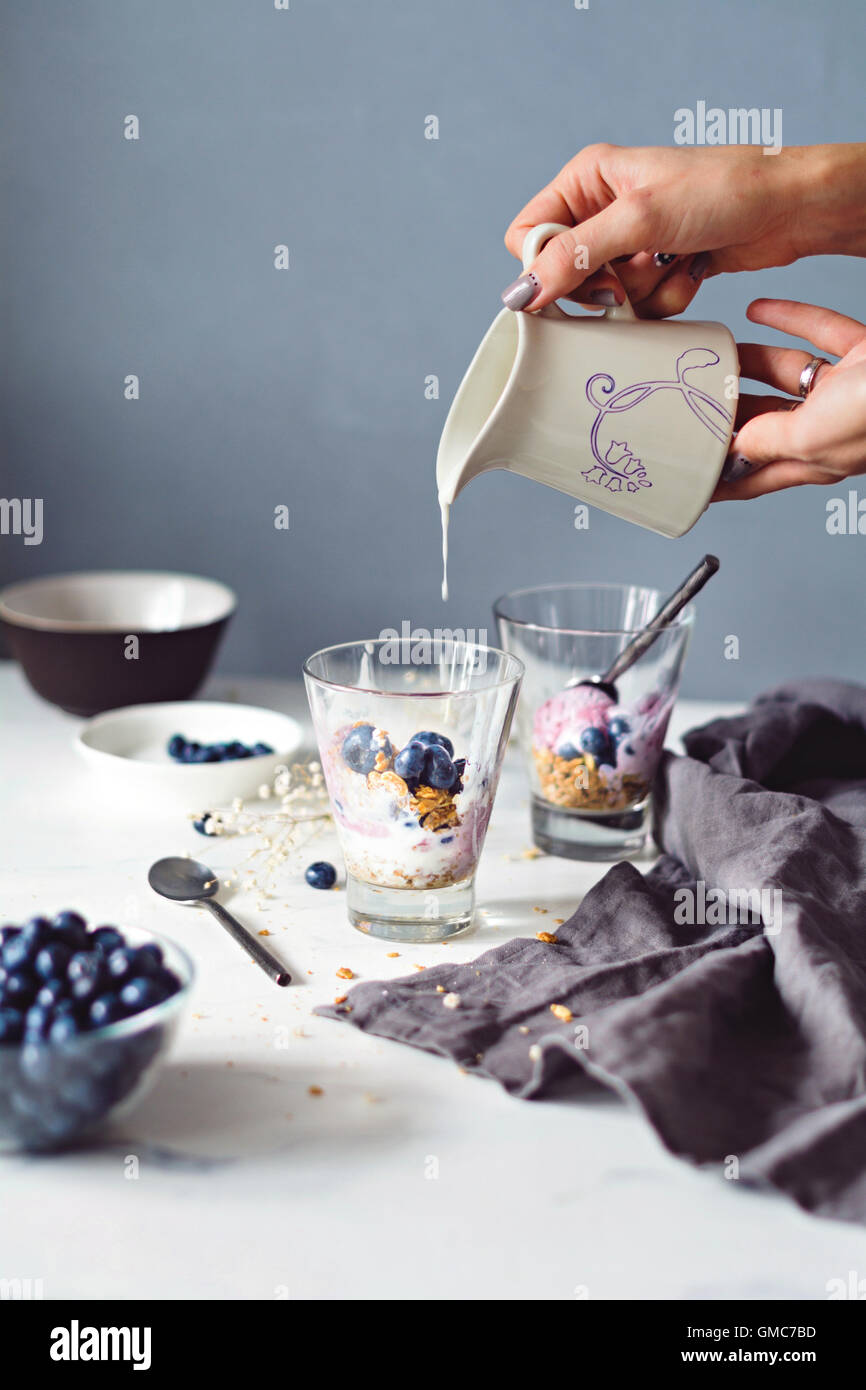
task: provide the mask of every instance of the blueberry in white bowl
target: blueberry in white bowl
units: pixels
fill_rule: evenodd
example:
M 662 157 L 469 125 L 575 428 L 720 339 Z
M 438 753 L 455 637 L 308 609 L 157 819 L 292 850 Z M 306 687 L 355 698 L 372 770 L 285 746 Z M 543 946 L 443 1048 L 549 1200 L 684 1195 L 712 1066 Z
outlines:
M 97 716 L 80 730 L 75 746 L 104 786 L 107 793 L 127 801 L 131 798 L 150 811 L 175 809 L 187 812 L 198 807 L 229 804 L 234 798 L 255 799 L 263 785 L 271 784 L 280 767 L 289 766 L 303 743 L 303 731 L 297 720 L 277 710 L 225 701 L 198 700 L 128 707 Z
M 270 755 L 276 751 L 270 744 L 260 741 L 250 745 L 236 739 L 228 741 L 205 743 L 190 739 L 176 732 L 168 741 L 166 752 L 175 763 L 188 764 L 234 761 Z
M 10 924 L 0 929 L 0 1149 L 42 1150 L 60 1148 L 78 1141 L 86 1132 L 136 1101 L 155 1077 L 158 1062 L 170 1046 L 189 992 L 193 971 L 188 956 L 175 945 L 147 931 L 104 925 L 89 928 L 81 914 L 68 909 L 52 917 L 37 916 L 22 924 Z

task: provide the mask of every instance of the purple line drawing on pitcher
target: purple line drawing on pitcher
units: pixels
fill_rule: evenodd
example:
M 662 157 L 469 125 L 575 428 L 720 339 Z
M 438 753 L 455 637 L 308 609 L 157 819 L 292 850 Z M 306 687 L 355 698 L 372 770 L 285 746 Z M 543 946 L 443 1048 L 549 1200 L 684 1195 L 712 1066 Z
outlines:
M 676 359 L 676 378 L 635 383 L 615 391 L 615 379 L 605 373 L 596 373 L 586 382 L 586 397 L 598 412 L 590 433 L 591 451 L 597 463 L 581 473 L 584 478 L 615 493 L 624 491 L 635 492 L 641 487 L 652 487 L 652 482 L 641 459 L 634 454 L 626 441 L 612 441 L 604 455 L 600 451 L 598 437 L 600 426 L 607 416 L 622 413 L 632 409 L 657 390 L 672 390 L 678 392 L 701 423 L 723 443 L 727 445 L 733 416 L 722 404 L 687 379 L 687 373 L 719 364 L 719 355 L 709 348 L 689 348 Z M 607 400 L 597 398 L 596 390 L 600 391 Z

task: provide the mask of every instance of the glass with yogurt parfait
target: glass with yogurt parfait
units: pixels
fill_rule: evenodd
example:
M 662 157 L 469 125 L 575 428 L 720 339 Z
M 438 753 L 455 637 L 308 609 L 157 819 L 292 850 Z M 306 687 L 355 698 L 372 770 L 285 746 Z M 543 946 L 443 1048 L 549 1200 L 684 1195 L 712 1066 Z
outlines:
M 517 730 L 527 761 L 532 792 L 532 831 L 537 848 L 564 857 L 594 860 L 619 859 L 640 853 L 648 837 L 650 794 L 678 689 L 695 610 L 691 604 L 661 630 L 653 644 L 617 681 L 612 691 L 592 683 L 654 616 L 666 598 L 659 590 L 630 585 L 581 583 L 521 590 L 497 600 L 494 610 L 503 647 L 523 660 L 526 670 Z
M 304 664 L 304 676 L 326 783 L 347 873 L 347 908 L 351 923 L 362 931 L 391 940 L 436 942 L 466 929 L 472 923 L 475 872 L 488 825 L 523 671 L 519 658 L 488 646 L 448 638 L 425 641 L 375 640 L 340 645 L 317 652 Z

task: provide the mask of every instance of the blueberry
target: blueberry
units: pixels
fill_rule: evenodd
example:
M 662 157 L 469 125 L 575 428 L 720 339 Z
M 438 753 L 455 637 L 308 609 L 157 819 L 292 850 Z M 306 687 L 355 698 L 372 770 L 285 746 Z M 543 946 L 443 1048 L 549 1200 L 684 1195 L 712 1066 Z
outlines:
M 32 963 L 34 952 L 29 944 L 22 932 L 5 943 L 0 954 L 0 959 L 6 971 L 16 971 L 26 967 Z
M 398 753 L 394 761 L 394 771 L 402 778 L 407 781 L 414 781 L 420 778 L 423 773 L 427 747 L 416 739 L 409 743 L 402 751 Z
M 0 1044 L 20 1041 L 23 1036 L 24 1028 L 24 1014 L 19 1010 L 8 1006 L 0 1007 Z
M 610 734 L 617 743 L 630 731 L 631 726 L 628 720 L 623 716 L 615 716 L 609 720 L 608 726 Z
M 72 1040 L 82 1031 L 80 1022 L 74 1013 L 68 1012 L 54 1018 L 48 1029 L 48 1039 L 52 1044 L 62 1043 Z
M 161 969 L 163 965 L 163 953 L 159 945 L 155 943 L 148 943 L 136 949 L 135 954 L 135 963 L 136 973 L 149 976 L 155 976 Z
M 124 985 L 120 993 L 120 1000 L 125 1010 L 129 1013 L 137 1013 L 161 1003 L 166 996 L 162 988 L 153 980 L 146 977 L 137 976 Z
M 450 789 L 455 796 L 462 790 L 463 783 L 462 781 L 466 766 L 467 760 L 464 758 L 454 760 L 454 779 Z
M 253 747 L 253 754 L 256 756 L 261 756 L 273 754 L 274 750 L 273 747 L 266 743 L 262 742 L 257 742 Z
M 443 735 L 432 731 L 422 731 L 413 735 L 411 741 L 418 741 L 429 747 L 437 745 L 445 748 L 449 755 L 453 758 L 454 747 L 450 739 Z
M 305 880 L 312 887 L 318 889 L 331 889 L 336 881 L 337 874 L 333 865 L 324 861 L 318 861 L 309 865 L 305 872 Z
M 230 759 L 236 759 L 244 756 L 245 747 L 239 740 L 234 740 L 224 746 L 224 756 Z
M 125 1017 L 126 1011 L 119 997 L 113 994 L 104 994 L 97 997 L 90 1005 L 88 1016 L 93 1028 L 100 1028 Z
M 559 746 L 556 750 L 556 755 L 567 761 L 571 761 L 580 757 L 580 751 L 571 743 L 566 743 Z
M 54 941 L 39 951 L 35 958 L 34 967 L 37 974 L 42 980 L 48 980 L 65 977 L 73 953 L 69 947 L 61 941 Z
M 181 759 L 186 748 L 186 740 L 181 734 L 175 734 L 168 742 L 167 749 L 169 756 L 178 761 Z
M 377 754 L 380 750 L 375 745 L 372 737 L 375 731 L 374 726 L 369 724 L 361 724 L 351 729 L 344 739 L 341 751 L 343 759 L 350 769 L 364 775 L 374 770 Z
M 67 978 L 72 982 L 95 974 L 101 967 L 101 962 L 97 953 L 86 951 L 82 951 L 73 955 L 69 962 L 67 969 Z
M 66 981 L 61 978 L 53 978 L 46 981 L 37 992 L 35 1003 L 44 1007 L 53 1007 L 66 996 L 68 986 Z
M 177 976 L 164 965 L 157 969 L 150 971 L 148 977 L 162 989 L 164 997 L 168 997 L 180 990 L 180 982 Z
M 54 1018 L 53 1006 L 48 1006 L 37 1004 L 33 1004 L 26 1013 L 24 1027 L 25 1036 L 28 1041 L 39 1041 L 44 1039 Z
M 19 934 L 21 930 L 20 926 L 8 924 L 0 928 L 0 944 L 4 944 Z
M 134 949 L 129 947 L 124 947 L 114 950 L 109 956 L 107 962 L 108 975 L 116 982 L 126 981 L 132 975 L 135 965 L 136 953 Z
M 39 983 L 35 975 L 23 969 L 7 972 L 2 984 L 2 1004 L 24 1009 L 32 1003 L 39 988 Z
M 57 914 L 53 920 L 54 934 L 54 940 L 61 940 L 76 950 L 84 948 L 87 942 L 86 922 L 79 914 L 73 911 L 67 910 Z
M 450 789 L 454 782 L 455 768 L 450 755 L 443 745 L 432 744 L 428 747 L 425 762 L 425 766 L 422 780 L 425 784 L 437 789 Z
M 90 941 L 93 947 L 106 955 L 125 944 L 125 940 L 122 934 L 116 927 L 109 925 L 103 925 L 95 929 L 90 935 Z
M 105 983 L 104 973 L 100 970 L 76 978 L 72 984 L 71 991 L 72 997 L 75 1002 L 84 1005 L 88 1004 L 103 990 Z
M 207 813 L 201 817 L 193 820 L 193 828 L 202 835 L 209 836 L 215 834 L 213 818 Z
M 581 748 L 592 756 L 600 760 L 604 760 L 604 755 L 609 752 L 610 741 L 605 730 L 601 728 L 590 726 L 582 731 L 580 738 Z
M 42 946 L 50 941 L 52 934 L 52 924 L 48 918 L 37 916 L 29 920 L 23 927 L 17 940 L 26 942 L 34 954 Z
M 86 920 L 78 913 L 71 910 L 63 910 L 55 915 L 53 922 L 54 929 L 66 930 L 71 929 L 82 931 L 86 929 Z

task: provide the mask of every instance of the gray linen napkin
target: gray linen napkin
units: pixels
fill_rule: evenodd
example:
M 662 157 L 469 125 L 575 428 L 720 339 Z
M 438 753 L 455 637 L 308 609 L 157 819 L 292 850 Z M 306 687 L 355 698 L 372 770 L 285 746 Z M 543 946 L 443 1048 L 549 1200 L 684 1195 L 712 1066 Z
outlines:
M 527 1098 L 606 1085 L 638 1105 L 671 1152 L 749 1183 L 772 1185 L 816 1213 L 866 1221 L 866 688 L 828 680 L 807 680 L 763 694 L 744 715 L 714 721 L 686 735 L 684 758 L 665 753 L 654 790 L 654 834 L 663 856 L 645 877 L 631 863 L 616 864 L 585 898 L 552 943 L 517 938 L 465 965 L 445 963 L 399 981 L 360 983 L 343 1004 L 316 1010 L 372 1033 L 439 1053 Z M 446 1008 L 437 985 L 460 996 L 457 1008 Z

